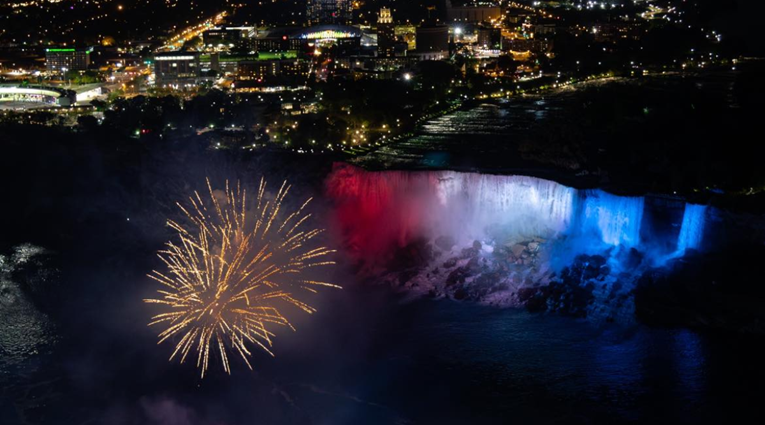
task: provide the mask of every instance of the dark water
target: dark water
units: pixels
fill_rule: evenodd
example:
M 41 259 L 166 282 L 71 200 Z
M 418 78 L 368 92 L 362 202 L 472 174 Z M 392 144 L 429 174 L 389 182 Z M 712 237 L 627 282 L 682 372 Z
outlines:
M 356 160 L 357 164 L 374 166 L 383 163 L 386 167 L 409 168 L 430 168 L 493 169 L 498 170 L 530 166 L 520 155 L 519 145 L 533 141 L 538 144 L 545 144 L 545 132 L 551 126 L 577 119 L 571 113 L 581 108 L 588 100 L 585 92 L 603 89 L 614 90 L 618 87 L 639 85 L 638 81 L 612 78 L 601 81 L 588 82 L 538 95 L 529 95 L 468 106 L 458 111 L 429 120 L 420 127 L 414 137 L 390 144 Z
M 356 162 L 362 165 L 373 165 L 381 163 L 388 167 L 410 168 L 415 167 L 500 168 L 521 166 L 522 162 L 517 150 L 518 143 L 529 136 L 528 132 L 545 122 L 548 117 L 560 109 L 565 101 L 570 97 L 570 93 L 558 93 L 548 97 L 536 96 L 514 99 L 512 103 L 482 104 L 429 120 L 420 128 L 415 136 L 381 148 L 365 157 L 359 158 Z
M 624 108 L 623 114 L 628 115 L 635 109 L 640 113 L 650 115 L 654 102 L 679 103 L 685 97 L 701 93 L 722 109 L 741 108 L 740 97 L 747 95 L 737 92 L 743 84 L 740 80 L 753 75 L 763 76 L 763 64 L 745 66 L 746 72 L 719 71 L 700 75 L 661 75 L 643 79 L 610 78 L 582 83 L 536 95 L 528 95 L 478 104 L 429 120 L 419 128 L 414 136 L 385 146 L 357 160 L 358 164 L 374 164 L 378 161 L 397 167 L 408 168 L 415 167 L 499 169 L 529 165 L 520 157 L 519 144 L 530 143 L 544 146 L 551 137 L 569 137 L 573 143 L 581 131 L 591 137 L 599 136 L 604 124 L 587 115 L 605 112 L 593 107 L 593 102 L 607 103 L 614 108 Z M 621 96 L 637 105 L 623 105 L 618 102 Z M 635 93 L 640 93 L 646 99 L 634 99 Z M 619 136 L 618 128 L 610 137 Z M 696 97 L 689 102 L 700 102 Z
M 0 423 L 80 424 L 85 423 L 145 424 L 328 424 L 535 423 L 718 423 L 756 413 L 765 394 L 765 350 L 756 339 L 697 334 L 687 330 L 663 330 L 634 325 L 595 324 L 563 317 L 535 315 L 512 309 L 498 309 L 466 303 L 425 300 L 406 302 L 378 288 L 350 288 L 322 296 L 318 315 L 297 320 L 298 333 L 280 333 L 274 358 L 256 353 L 254 373 L 237 364 L 231 377 L 215 372 L 200 382 L 193 366 L 165 362 L 169 347 L 156 347 L 152 336 L 127 307 L 87 327 L 88 335 L 66 335 L 52 354 L 28 358 L 27 368 L 0 371 Z

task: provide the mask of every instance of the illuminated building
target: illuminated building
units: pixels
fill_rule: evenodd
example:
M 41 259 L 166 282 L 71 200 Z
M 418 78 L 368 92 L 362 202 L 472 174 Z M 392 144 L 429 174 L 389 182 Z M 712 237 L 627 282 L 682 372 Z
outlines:
M 397 39 L 403 40 L 407 46 L 407 50 L 416 50 L 416 27 L 413 25 L 399 25 L 395 27 L 395 35 Z
M 276 36 L 265 35 L 259 37 L 254 40 L 254 49 L 258 52 L 276 52 L 297 51 L 301 51 L 306 48 L 306 44 L 304 40 L 296 38 L 291 38 L 285 34 L 286 35 Z
M 267 82 L 277 77 L 284 78 L 294 78 L 307 77 L 309 73 L 309 63 L 298 59 L 286 60 L 245 60 L 238 62 L 237 73 L 237 79 L 243 81 L 250 81 L 255 80 L 261 82 Z
M 254 36 L 255 32 L 254 27 L 217 27 L 209 29 L 202 34 L 205 47 L 213 49 L 220 48 L 230 48 L 245 43 Z
M 167 53 L 159 53 L 154 56 L 154 68 L 156 84 L 160 86 L 176 84 L 196 83 L 201 76 L 200 55 L 198 52 L 169 52 Z
M 280 60 L 279 63 L 279 73 L 281 76 L 290 78 L 297 77 L 307 77 L 309 69 L 309 63 L 305 61 L 301 60 Z
M 259 33 L 254 41 L 257 52 L 279 52 L 290 51 L 313 52 L 316 47 L 331 44 L 339 47 L 343 50 L 353 51 L 358 49 L 362 43 L 366 45 L 373 45 L 373 39 L 356 27 L 340 25 L 322 25 L 305 28 L 301 27 L 290 27 L 276 28 Z
M 503 50 L 512 52 L 515 57 L 529 53 L 543 54 L 550 51 L 551 47 L 551 43 L 548 40 L 531 38 L 530 39 L 520 38 L 513 39 L 507 38 L 503 40 L 502 46 Z
M 200 65 L 203 73 L 207 71 L 216 71 L 224 74 L 231 73 L 236 73 L 238 68 L 238 64 L 244 61 L 259 60 L 258 55 L 234 55 L 222 54 L 215 52 L 217 53 L 204 54 L 200 55 Z
M 238 63 L 237 79 L 245 81 L 253 80 L 264 81 L 268 78 L 277 75 L 278 71 L 278 61 L 274 60 L 265 61 L 249 60 L 247 61 L 243 61 Z
M 352 9 L 353 5 L 351 0 L 308 0 L 307 5 L 307 16 L 309 25 L 332 24 L 347 24 L 351 22 L 352 18 Z
M 57 74 L 72 70 L 76 71 L 87 70 L 90 64 L 90 55 L 93 50 L 92 48 L 83 49 L 79 48 L 50 48 L 46 50 L 46 67 L 48 72 L 52 74 Z
M 375 79 L 382 80 L 395 78 L 402 69 L 411 68 L 420 60 L 415 56 L 377 57 L 366 57 L 358 56 L 356 57 L 346 57 L 338 58 L 337 62 L 337 66 L 352 73 L 354 80 L 367 79 Z
M 390 9 L 386 8 L 382 8 L 379 13 L 377 25 L 377 41 L 378 45 L 377 50 L 379 57 L 391 57 L 395 56 L 395 45 L 396 41 L 395 32 L 395 27 L 392 18 Z
M 57 87 L 39 86 L 0 86 L 0 102 L 40 103 L 61 106 L 72 106 L 76 101 L 76 94 L 73 90 L 68 90 Z

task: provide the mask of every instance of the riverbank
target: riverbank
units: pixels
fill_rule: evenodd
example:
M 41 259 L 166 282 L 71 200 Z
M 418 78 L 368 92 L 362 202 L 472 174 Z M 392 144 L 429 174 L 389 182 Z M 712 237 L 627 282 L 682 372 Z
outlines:
M 528 95 L 506 101 L 491 101 L 474 105 L 468 104 L 456 111 L 425 122 L 412 137 L 402 139 L 349 161 L 371 170 L 403 169 L 452 170 L 501 174 L 529 175 L 554 180 L 576 188 L 602 188 L 618 194 L 644 194 L 679 195 L 703 204 L 719 197 L 723 203 L 738 197 L 756 197 L 765 187 L 765 178 L 753 157 L 749 134 L 755 134 L 758 121 L 757 112 L 763 105 L 762 63 L 743 64 L 736 70 L 717 70 L 700 73 L 642 77 L 638 79 L 613 79 L 581 84 L 541 95 Z M 677 162 L 685 164 L 682 169 L 676 167 Z

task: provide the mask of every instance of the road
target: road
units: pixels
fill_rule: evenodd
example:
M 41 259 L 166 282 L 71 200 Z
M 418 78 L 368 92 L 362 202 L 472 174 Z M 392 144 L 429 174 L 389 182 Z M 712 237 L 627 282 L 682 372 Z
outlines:
M 157 49 L 158 52 L 176 51 L 182 47 L 185 42 L 199 36 L 204 32 L 213 27 L 223 22 L 228 13 L 224 11 L 215 16 L 204 21 L 196 25 L 187 28 L 175 35 L 164 45 Z

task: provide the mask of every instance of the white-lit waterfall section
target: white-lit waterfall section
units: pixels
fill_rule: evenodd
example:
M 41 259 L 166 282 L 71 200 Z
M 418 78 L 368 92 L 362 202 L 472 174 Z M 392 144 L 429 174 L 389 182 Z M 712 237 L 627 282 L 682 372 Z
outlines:
M 606 245 L 634 247 L 640 245 L 640 231 L 643 215 L 644 197 L 623 197 L 609 194 L 600 190 L 580 191 L 548 180 L 523 176 L 504 176 L 451 172 L 439 172 L 436 177 L 438 199 L 457 227 L 470 230 L 474 233 L 479 232 L 488 224 L 506 225 L 516 236 L 553 238 L 564 233 L 593 236 Z
M 437 181 L 437 195 L 439 200 L 460 227 L 466 227 L 475 232 L 481 232 L 487 225 L 498 224 L 507 226 L 512 233 L 519 236 L 554 237 L 568 230 L 572 221 L 577 190 L 573 189 L 554 182 L 533 177 L 517 176 L 504 176 L 451 172 L 440 172 Z
M 580 231 L 585 234 L 597 233 L 604 244 L 615 246 L 637 247 L 640 243 L 640 230 L 643 218 L 644 202 L 644 197 L 625 197 L 609 194 L 600 190 L 587 191 L 584 197 L 580 220 Z
M 701 246 L 705 224 L 705 217 L 707 206 L 703 205 L 690 204 L 686 204 L 682 223 L 677 245 L 677 254 L 683 254 L 688 249 L 699 249 Z

